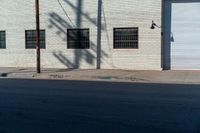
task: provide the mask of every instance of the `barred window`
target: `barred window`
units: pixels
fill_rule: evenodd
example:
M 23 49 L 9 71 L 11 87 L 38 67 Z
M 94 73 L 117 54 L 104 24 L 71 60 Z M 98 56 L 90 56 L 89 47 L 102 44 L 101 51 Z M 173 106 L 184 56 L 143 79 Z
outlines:
M 90 44 L 89 35 L 89 29 L 68 29 L 67 32 L 67 48 L 70 49 L 89 49 L 90 45 L 89 47 Z
M 26 45 L 26 49 L 32 49 L 36 48 L 36 30 L 27 30 L 25 31 Z M 45 49 L 45 30 L 40 30 L 40 48 Z
M 0 49 L 5 49 L 6 47 L 6 32 L 4 31 L 0 31 Z
M 137 49 L 138 47 L 138 27 L 134 27 L 130 28 L 114 28 L 114 49 Z

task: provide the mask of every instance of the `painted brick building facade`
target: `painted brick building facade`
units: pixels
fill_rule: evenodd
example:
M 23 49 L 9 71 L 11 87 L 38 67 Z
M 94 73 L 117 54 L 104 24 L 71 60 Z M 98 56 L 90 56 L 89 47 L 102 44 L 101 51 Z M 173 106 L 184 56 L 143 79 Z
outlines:
M 40 28 L 45 31 L 45 49 L 41 49 L 41 64 L 43 68 L 69 68 L 92 69 L 99 67 L 103 69 L 121 69 L 144 70 L 162 70 L 162 53 L 161 28 L 157 28 L 153 30 L 150 27 L 153 19 L 158 25 L 162 24 L 162 0 L 90 0 L 40 0 Z M 35 6 L 34 0 L 1 0 L 0 9 L 0 31 L 5 31 L 5 41 L 6 47 L 0 49 L 0 54 L 1 58 L 0 63 L 0 67 L 35 67 L 36 55 L 35 49 L 26 49 L 26 30 L 35 30 Z M 114 48 L 114 28 L 138 28 L 138 48 Z M 68 29 L 89 29 L 89 49 L 73 49 L 67 47 L 68 43 L 67 33 Z

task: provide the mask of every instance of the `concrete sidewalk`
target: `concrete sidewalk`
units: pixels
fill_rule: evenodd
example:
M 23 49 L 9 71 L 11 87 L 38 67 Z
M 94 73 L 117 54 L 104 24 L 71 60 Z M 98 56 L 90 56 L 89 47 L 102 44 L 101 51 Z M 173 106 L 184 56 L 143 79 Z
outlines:
M 31 79 L 41 79 L 62 80 L 83 80 L 98 81 L 102 81 L 123 82 L 129 82 L 150 83 L 168 83 L 187 84 L 200 84 L 200 71 L 142 71 L 120 70 L 81 70 L 59 69 L 42 69 L 42 73 L 40 74 L 36 74 L 35 69 L 36 68 L 0 68 L 0 72 L 1 78 L 10 78 Z

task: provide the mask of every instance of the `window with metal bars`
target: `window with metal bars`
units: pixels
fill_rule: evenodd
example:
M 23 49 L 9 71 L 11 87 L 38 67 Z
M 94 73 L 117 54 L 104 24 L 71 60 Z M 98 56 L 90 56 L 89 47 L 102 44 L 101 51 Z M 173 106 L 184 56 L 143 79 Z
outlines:
M 0 49 L 5 49 L 6 47 L 6 32 L 4 31 L 0 31 Z
M 26 49 L 35 49 L 36 47 L 36 30 L 26 30 L 25 32 L 26 44 L 25 45 Z M 45 49 L 45 30 L 40 30 L 40 48 Z
M 89 33 L 89 29 L 67 29 L 67 48 L 70 49 L 89 49 L 90 47 Z
M 114 49 L 138 49 L 138 27 L 132 27 L 130 28 L 114 28 Z

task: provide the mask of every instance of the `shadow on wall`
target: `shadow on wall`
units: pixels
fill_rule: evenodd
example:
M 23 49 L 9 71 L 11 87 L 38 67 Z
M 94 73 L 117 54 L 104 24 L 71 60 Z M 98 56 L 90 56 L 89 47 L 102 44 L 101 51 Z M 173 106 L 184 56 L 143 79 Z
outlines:
M 79 63 L 83 61 L 89 64 L 94 65 L 96 60 L 96 68 L 99 69 L 101 68 L 101 58 L 104 57 L 108 57 L 108 56 L 105 52 L 101 50 L 101 34 L 102 30 L 106 30 L 102 24 L 102 0 L 98 0 L 98 7 L 97 20 L 96 18 L 94 19 L 90 17 L 89 13 L 87 13 L 83 12 L 83 0 L 77 0 L 76 5 L 75 5 L 69 0 L 57 0 L 58 3 L 60 7 L 63 11 L 66 17 L 61 17 L 58 13 L 54 12 L 49 13 L 49 21 L 50 23 L 49 28 L 56 28 L 56 34 L 60 36 L 63 40 L 64 41 L 66 41 L 66 48 L 67 46 L 67 29 L 70 28 L 82 28 L 82 22 L 83 18 L 93 25 L 95 25 L 97 29 L 97 37 L 96 46 L 94 42 L 90 41 L 90 49 L 74 49 L 74 59 L 72 60 L 68 58 L 67 57 L 62 51 L 53 51 L 53 54 L 55 58 L 56 58 L 63 64 L 68 68 L 73 68 L 75 69 L 80 68 L 81 64 Z M 76 18 L 74 24 L 73 22 L 62 4 L 62 2 L 63 2 L 72 8 L 76 15 Z M 89 27 L 85 27 L 83 28 L 87 28 Z M 96 53 L 96 55 L 93 54 Z

